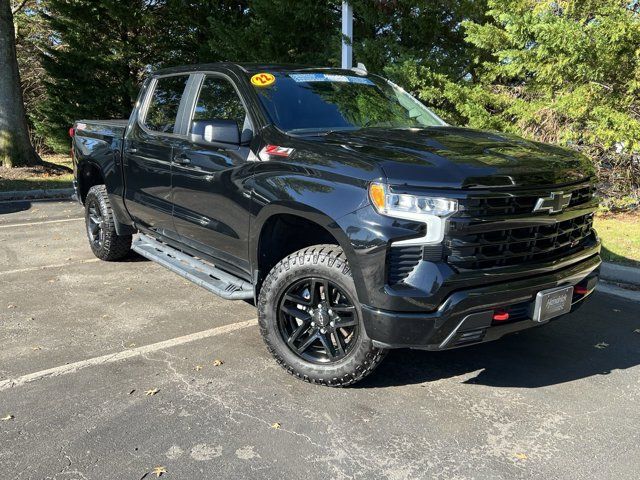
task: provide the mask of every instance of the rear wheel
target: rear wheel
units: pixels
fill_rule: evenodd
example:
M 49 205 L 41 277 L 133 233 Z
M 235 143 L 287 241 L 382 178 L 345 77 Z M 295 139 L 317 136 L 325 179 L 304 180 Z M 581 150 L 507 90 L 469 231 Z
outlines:
M 85 217 L 87 234 L 91 248 L 95 256 L 106 261 L 113 261 L 121 259 L 127 256 L 131 247 L 132 235 L 118 235 L 115 228 L 115 222 L 105 185 L 97 185 L 90 188 L 85 200 Z
M 345 386 L 358 382 L 372 372 L 384 357 L 385 351 L 374 347 L 363 328 L 360 309 L 351 273 L 343 251 L 335 245 L 319 245 L 301 250 L 285 258 L 272 269 L 262 287 L 258 303 L 261 332 L 269 350 L 281 365 L 292 374 L 306 381 L 332 386 Z

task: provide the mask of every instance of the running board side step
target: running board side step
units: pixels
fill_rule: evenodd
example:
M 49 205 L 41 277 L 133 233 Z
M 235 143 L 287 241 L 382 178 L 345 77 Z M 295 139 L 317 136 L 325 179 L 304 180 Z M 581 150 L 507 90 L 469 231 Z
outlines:
M 245 300 L 254 298 L 253 285 L 217 268 L 213 265 L 202 260 L 184 253 L 147 235 L 141 234 L 132 242 L 132 249 L 140 255 L 165 267 L 192 282 L 223 298 L 231 300 Z

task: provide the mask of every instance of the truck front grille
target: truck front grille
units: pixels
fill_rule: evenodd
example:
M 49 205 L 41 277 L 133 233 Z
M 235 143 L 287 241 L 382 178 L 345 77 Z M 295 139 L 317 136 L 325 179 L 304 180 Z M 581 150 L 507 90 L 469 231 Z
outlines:
M 496 216 L 527 214 L 531 214 L 539 198 L 549 192 L 537 192 L 532 194 L 517 195 L 487 196 L 466 198 L 460 201 L 460 215 L 465 216 L 482 218 Z M 592 199 L 595 191 L 595 187 L 591 185 L 583 185 L 576 187 L 559 189 L 566 193 L 571 193 L 572 195 L 568 209 L 588 202 Z
M 456 219 L 452 218 L 448 235 L 445 239 L 445 254 L 449 264 L 461 270 L 484 269 L 514 265 L 549 261 L 569 255 L 582 249 L 593 239 L 593 212 L 566 220 L 512 228 L 500 228 L 503 222 L 495 222 L 495 229 L 488 229 L 481 227 L 482 231 L 472 233 L 473 226 L 464 225 L 456 228 Z

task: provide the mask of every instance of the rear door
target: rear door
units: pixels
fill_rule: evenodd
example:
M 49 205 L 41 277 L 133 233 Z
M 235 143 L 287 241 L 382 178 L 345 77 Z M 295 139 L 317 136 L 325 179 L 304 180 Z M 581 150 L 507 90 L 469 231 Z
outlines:
M 170 238 L 177 238 L 173 218 L 173 203 L 171 199 L 171 176 L 173 152 L 180 140 L 182 124 L 180 120 L 188 102 L 185 94 L 190 78 L 189 73 L 159 77 L 152 79 L 143 100 L 137 120 L 131 126 L 125 138 L 123 166 L 125 170 L 125 204 L 137 226 Z
M 230 78 L 221 73 L 199 74 L 193 84 L 192 103 L 187 122 L 187 141 L 174 150 L 173 181 L 174 220 L 182 243 L 214 259 L 219 264 L 240 275 L 249 272 L 248 247 L 250 195 L 245 183 L 250 179 L 251 164 L 247 162 L 250 141 L 253 135 L 253 125 L 244 103 Z M 230 135 L 222 135 L 212 138 L 205 133 L 213 126 L 222 126 Z

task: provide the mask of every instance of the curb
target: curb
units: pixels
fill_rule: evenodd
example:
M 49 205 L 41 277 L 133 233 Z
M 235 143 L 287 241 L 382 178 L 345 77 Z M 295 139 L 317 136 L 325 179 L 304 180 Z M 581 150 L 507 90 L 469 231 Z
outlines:
M 74 188 L 66 188 L 64 189 L 44 189 L 38 190 L 16 191 L 0 192 L 0 201 L 17 200 L 30 200 L 53 199 L 70 199 L 74 193 Z
M 610 281 L 634 285 L 640 285 L 640 268 L 631 267 L 607 262 L 602 262 L 600 274 L 602 279 Z

